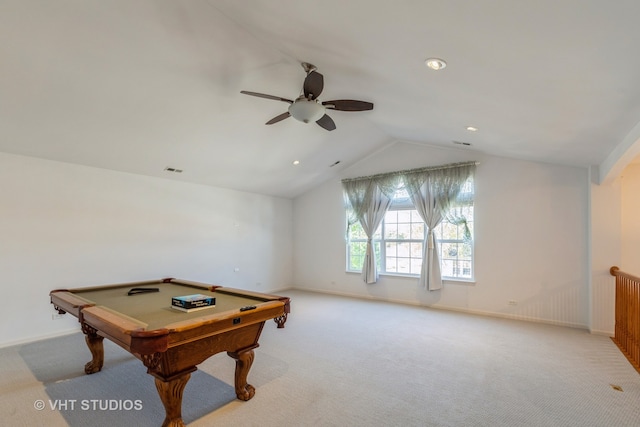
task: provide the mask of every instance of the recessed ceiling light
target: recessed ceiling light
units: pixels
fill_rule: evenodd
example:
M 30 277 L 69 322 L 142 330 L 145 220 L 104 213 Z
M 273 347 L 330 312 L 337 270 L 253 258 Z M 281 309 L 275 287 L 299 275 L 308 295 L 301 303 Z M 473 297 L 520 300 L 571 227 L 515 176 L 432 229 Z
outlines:
M 475 132 L 479 129 L 473 126 L 468 126 L 467 125 L 466 130 L 471 132 Z
M 291 163 L 294 165 L 299 165 L 300 163 L 300 161 L 299 160 L 295 160 Z
M 438 58 L 429 58 L 425 60 L 425 62 L 426 66 L 431 69 L 437 71 L 442 69 L 446 67 L 447 63 L 443 60 Z

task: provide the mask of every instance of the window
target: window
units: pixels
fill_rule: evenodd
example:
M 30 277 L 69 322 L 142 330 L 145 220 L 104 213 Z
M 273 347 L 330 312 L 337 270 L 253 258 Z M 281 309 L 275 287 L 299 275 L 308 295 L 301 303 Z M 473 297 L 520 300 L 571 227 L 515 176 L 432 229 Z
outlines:
M 380 274 L 402 275 L 419 277 L 422 266 L 422 257 L 426 226 L 411 202 L 404 188 L 399 188 L 394 196 L 394 200 L 383 221 L 373 238 L 377 269 Z M 472 280 L 473 276 L 473 180 L 469 179 L 458 197 L 456 207 L 452 208 L 446 218 L 438 225 L 434 231 L 438 243 L 441 271 L 443 279 Z M 347 271 L 358 272 L 362 270 L 366 249 L 367 237 L 358 221 L 349 227 L 347 243 Z

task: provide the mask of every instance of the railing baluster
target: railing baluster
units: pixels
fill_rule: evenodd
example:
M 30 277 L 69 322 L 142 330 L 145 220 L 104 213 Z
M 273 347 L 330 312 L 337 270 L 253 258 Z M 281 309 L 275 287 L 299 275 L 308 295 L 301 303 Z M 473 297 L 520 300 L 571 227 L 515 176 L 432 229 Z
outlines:
M 610 274 L 616 277 L 615 319 L 615 324 L 613 341 L 639 373 L 640 371 L 640 278 L 621 271 L 615 266 L 610 268 Z

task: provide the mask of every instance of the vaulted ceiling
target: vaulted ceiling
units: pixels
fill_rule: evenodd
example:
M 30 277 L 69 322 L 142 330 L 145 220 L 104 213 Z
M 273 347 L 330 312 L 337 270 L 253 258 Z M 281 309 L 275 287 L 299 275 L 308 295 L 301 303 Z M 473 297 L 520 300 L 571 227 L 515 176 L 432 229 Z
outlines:
M 638 53 L 640 1 L 548 0 L 521 2 L 506 0 L 330 0 L 316 1 L 292 0 L 3 0 L 0 4 L 0 151 L 283 197 L 295 197 L 393 141 L 400 140 L 558 164 L 584 166 L 601 164 L 640 122 L 640 57 Z M 305 76 L 301 62 L 311 62 L 324 76 L 324 88 L 319 100 L 352 99 L 374 102 L 373 111 L 345 112 L 328 110 L 338 129 L 331 131 L 290 118 L 269 126 L 264 123 L 288 109 L 286 102 L 242 95 L 241 90 L 265 93 L 293 100 L 299 96 Z M 424 60 L 430 57 L 442 58 L 448 65 L 438 72 L 426 68 Z M 164 171 L 167 167 L 179 169 L 182 173 Z

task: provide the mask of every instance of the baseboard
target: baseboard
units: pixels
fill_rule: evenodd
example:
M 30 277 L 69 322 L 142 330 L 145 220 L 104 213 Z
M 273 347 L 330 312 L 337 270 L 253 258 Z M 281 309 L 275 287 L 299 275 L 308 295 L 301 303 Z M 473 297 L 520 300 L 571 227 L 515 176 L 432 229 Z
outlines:
M 22 345 L 54 338 L 70 335 L 77 333 L 81 333 L 80 328 L 75 328 L 63 331 L 30 338 L 21 340 L 5 342 L 6 343 L 0 343 L 0 349 L 9 347 Z
M 330 291 L 322 289 L 298 288 L 292 288 L 296 290 L 318 293 L 367 300 L 371 300 L 429 308 L 434 309 L 458 312 L 468 314 L 516 320 L 566 327 L 577 329 L 589 329 L 587 325 L 568 322 L 556 321 L 525 316 L 479 310 L 472 310 L 455 307 L 427 305 L 421 304 L 415 301 L 411 301 L 389 298 L 383 298 L 367 295 L 361 295 L 335 291 Z
M 439 306 L 430 308 L 442 309 L 452 311 L 456 311 L 470 314 L 501 318 L 512 320 L 517 320 L 535 323 L 538 323 L 571 328 L 588 330 L 588 326 L 583 324 L 568 322 L 558 321 L 533 317 L 504 313 L 476 310 L 460 309 L 456 307 L 448 307 Z
M 613 337 L 615 333 L 614 331 L 609 331 L 595 330 L 591 329 L 590 332 L 592 334 L 596 335 L 600 335 L 609 337 Z
M 284 287 L 278 288 L 271 290 L 255 290 L 255 292 L 260 292 L 273 295 L 275 294 L 276 295 L 280 292 L 282 292 L 290 290 L 298 290 L 290 286 L 288 287 Z

